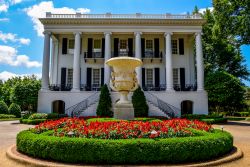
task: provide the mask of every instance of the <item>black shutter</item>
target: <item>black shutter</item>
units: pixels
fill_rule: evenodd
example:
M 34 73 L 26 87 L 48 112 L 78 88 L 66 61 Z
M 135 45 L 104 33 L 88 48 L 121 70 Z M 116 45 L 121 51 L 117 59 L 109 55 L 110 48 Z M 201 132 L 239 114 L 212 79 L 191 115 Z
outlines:
M 68 43 L 67 45 L 68 39 L 67 38 L 63 38 L 62 43 L 62 54 L 67 54 L 67 47 Z
M 91 86 L 92 80 L 91 82 L 92 78 L 92 68 L 87 68 L 87 83 L 86 81 L 87 85 L 86 90 L 89 91 L 91 90 Z
M 160 88 L 160 69 L 159 68 L 155 68 L 154 70 L 155 78 L 155 86 L 156 90 L 159 90 Z
M 132 57 L 133 55 L 133 38 L 128 38 L 128 56 Z
M 141 57 L 144 58 L 145 56 L 145 39 L 143 38 L 141 38 Z
M 101 68 L 101 86 L 104 85 L 104 68 Z
M 92 38 L 88 38 L 88 58 L 92 58 L 92 54 L 93 44 L 93 39 Z
M 65 90 L 66 82 L 66 73 L 67 69 L 65 68 L 61 68 L 61 90 Z
M 179 53 L 180 55 L 184 55 L 184 39 L 183 38 L 179 38 Z
M 180 82 L 181 90 L 185 90 L 185 68 L 180 68 Z
M 118 51 L 119 47 L 118 49 L 119 45 L 119 38 L 114 38 L 114 57 L 117 57 L 118 55 Z
M 145 68 L 142 68 L 142 87 L 144 90 L 145 86 Z
M 155 55 L 153 56 L 158 57 L 159 57 L 159 38 L 155 38 L 154 41 L 154 49 Z
M 104 58 L 105 54 L 105 38 L 102 38 L 102 54 L 101 52 L 102 58 Z

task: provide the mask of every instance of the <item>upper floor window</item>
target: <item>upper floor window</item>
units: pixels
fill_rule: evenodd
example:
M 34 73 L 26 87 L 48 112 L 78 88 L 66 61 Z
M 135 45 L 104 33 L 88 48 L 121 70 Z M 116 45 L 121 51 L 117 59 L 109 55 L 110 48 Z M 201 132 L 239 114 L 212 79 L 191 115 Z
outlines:
M 94 49 L 101 49 L 101 40 L 99 39 L 95 39 L 94 42 Z
M 172 54 L 178 54 L 178 47 L 177 40 L 173 40 L 171 41 L 172 43 Z
M 75 41 L 74 39 L 69 39 L 69 47 L 67 48 L 71 49 L 74 49 Z
M 152 51 L 153 49 L 153 40 L 146 40 L 146 50 Z
M 127 48 L 127 40 L 120 40 L 120 50 L 126 50 Z

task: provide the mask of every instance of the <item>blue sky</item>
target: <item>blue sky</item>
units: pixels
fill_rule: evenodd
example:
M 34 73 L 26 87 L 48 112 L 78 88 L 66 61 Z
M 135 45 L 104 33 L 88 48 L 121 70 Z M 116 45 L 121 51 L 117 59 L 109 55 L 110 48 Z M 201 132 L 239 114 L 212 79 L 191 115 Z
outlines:
M 108 12 L 115 13 L 153 13 L 160 14 L 164 13 L 181 14 L 192 11 L 196 4 L 199 8 L 207 8 L 212 6 L 211 0 L 143 0 L 66 0 L 56 0 L 52 1 L 36 0 L 0 0 L 0 79 L 6 79 L 14 75 L 33 74 L 41 75 L 41 68 L 43 45 L 42 28 L 37 19 L 39 17 L 44 16 L 44 12 L 47 10 L 54 12 L 65 12 L 73 13 L 77 11 L 89 13 L 104 13 Z M 242 52 L 245 57 L 249 70 L 250 68 L 250 46 L 242 46 Z M 246 84 L 250 86 L 250 82 L 245 82 Z

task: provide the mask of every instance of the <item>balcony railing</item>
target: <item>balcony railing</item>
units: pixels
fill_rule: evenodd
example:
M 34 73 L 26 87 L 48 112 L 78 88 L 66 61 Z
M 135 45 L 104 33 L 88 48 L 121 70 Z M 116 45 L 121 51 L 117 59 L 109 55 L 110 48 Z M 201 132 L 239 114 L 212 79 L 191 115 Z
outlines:
M 79 13 L 73 14 L 52 14 L 51 12 L 47 12 L 46 14 L 46 18 L 61 18 L 66 19 L 64 18 L 71 19 L 79 18 L 90 19 L 202 19 L 201 15 L 200 14 L 188 15 L 190 14 L 182 15 L 173 15 L 168 13 L 164 14 L 143 14 L 139 13 L 133 14 L 113 14 L 109 13 L 103 14 L 83 14 Z
M 52 91 L 71 91 L 72 87 L 72 84 L 67 84 L 63 85 L 62 83 L 62 85 L 58 84 L 51 84 L 50 86 L 49 84 L 49 89 Z M 101 87 L 101 85 L 99 84 L 94 84 L 90 85 L 90 86 L 85 84 L 81 84 L 80 86 L 80 90 L 83 91 L 99 91 Z
M 104 53 L 100 52 L 84 52 L 84 58 L 97 58 L 101 59 L 104 58 Z
M 111 53 L 112 57 L 126 56 L 133 57 L 135 56 L 135 53 L 134 52 L 126 51 L 120 51 L 116 52 L 113 52 Z
M 175 84 L 173 87 L 175 91 L 196 91 L 197 89 L 197 88 L 196 84 L 187 84 L 182 86 L 179 84 Z M 161 84 L 158 86 L 156 86 L 152 84 L 145 84 L 147 85 L 143 86 L 143 90 L 146 91 L 162 91 L 166 90 L 166 86 L 165 84 Z

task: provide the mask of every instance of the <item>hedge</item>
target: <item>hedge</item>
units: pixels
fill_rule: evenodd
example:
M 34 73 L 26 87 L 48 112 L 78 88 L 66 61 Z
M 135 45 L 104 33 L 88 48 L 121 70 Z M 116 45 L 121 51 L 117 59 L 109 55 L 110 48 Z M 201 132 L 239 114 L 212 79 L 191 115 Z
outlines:
M 159 139 L 124 139 L 114 140 L 96 139 L 80 138 L 58 137 L 32 133 L 31 131 L 26 130 L 21 132 L 17 136 L 17 150 L 25 154 L 38 158 L 60 161 L 61 162 L 92 164 L 137 164 L 178 163 L 200 161 L 207 160 L 221 156 L 231 151 L 233 144 L 233 137 L 228 132 L 216 130 L 212 133 L 204 133 L 204 136 L 188 137 L 177 138 Z
M 16 116 L 15 115 L 7 114 L 0 114 L 0 119 L 7 119 L 16 118 Z
M 20 119 L 20 123 L 24 124 L 35 125 L 36 125 L 43 122 L 47 120 L 48 119 Z
M 227 123 L 227 118 L 210 118 L 206 119 L 200 119 L 200 121 L 203 121 L 209 124 L 223 123 Z

